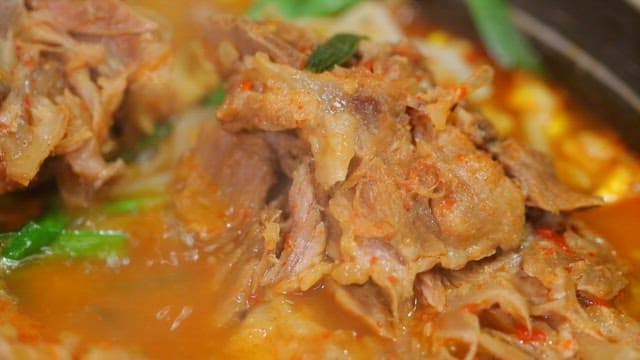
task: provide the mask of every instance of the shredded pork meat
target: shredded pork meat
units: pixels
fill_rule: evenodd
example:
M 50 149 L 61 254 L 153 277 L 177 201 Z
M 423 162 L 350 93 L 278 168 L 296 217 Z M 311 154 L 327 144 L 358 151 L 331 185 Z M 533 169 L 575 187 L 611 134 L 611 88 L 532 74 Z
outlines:
M 45 160 L 52 157 L 60 160 L 54 165 L 65 201 L 72 204 L 84 204 L 91 193 L 120 172 L 125 164 L 120 160 L 108 160 L 107 155 L 114 150 L 110 134 L 115 114 L 127 89 L 140 78 L 142 73 L 155 70 L 167 57 L 168 47 L 160 38 L 157 25 L 116 0 L 75 1 L 67 0 L 6 0 L 0 7 L 0 85 L 0 192 L 26 187 L 35 181 Z
M 571 191 L 569 187 L 560 182 L 554 174 L 551 162 L 543 155 L 520 144 L 510 139 L 490 145 L 490 150 L 505 167 L 506 171 L 513 177 L 522 189 L 526 196 L 528 205 L 554 212 L 572 210 L 577 208 L 594 206 L 602 204 L 600 199 Z

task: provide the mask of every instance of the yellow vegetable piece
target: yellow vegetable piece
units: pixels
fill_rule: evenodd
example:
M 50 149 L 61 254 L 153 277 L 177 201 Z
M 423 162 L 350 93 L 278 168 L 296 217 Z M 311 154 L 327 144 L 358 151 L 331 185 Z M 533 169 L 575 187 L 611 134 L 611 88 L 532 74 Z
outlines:
M 625 195 L 631 186 L 632 178 L 630 170 L 625 166 L 619 165 L 607 176 L 595 192 L 595 194 L 602 197 L 605 201 L 610 202 L 614 201 Z
M 553 110 L 557 104 L 557 97 L 551 89 L 538 79 L 530 75 L 525 75 L 521 74 L 516 80 L 514 88 L 507 100 L 508 104 L 519 111 L 528 112 L 549 112 Z
M 561 137 L 568 131 L 570 123 L 575 121 L 575 119 L 571 119 L 569 115 L 564 111 L 558 111 L 553 113 L 549 121 L 545 125 L 545 131 L 547 136 L 552 139 L 559 138 Z
M 515 121 L 513 117 L 507 112 L 498 107 L 490 104 L 487 104 L 481 107 L 484 114 L 491 122 L 496 128 L 500 136 L 507 136 L 511 135 L 514 130 L 515 126 Z
M 430 43 L 436 45 L 443 45 L 450 41 L 450 37 L 448 33 L 439 29 L 428 34 L 426 40 Z

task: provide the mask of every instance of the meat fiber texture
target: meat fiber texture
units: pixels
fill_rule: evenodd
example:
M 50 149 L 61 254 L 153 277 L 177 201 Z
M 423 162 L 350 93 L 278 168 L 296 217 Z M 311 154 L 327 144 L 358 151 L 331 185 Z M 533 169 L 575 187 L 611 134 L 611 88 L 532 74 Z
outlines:
M 409 40 L 387 45 L 364 40 L 352 61 L 321 74 L 303 70 L 304 60 L 321 40 L 305 30 L 273 21 L 264 23 L 232 18 L 214 18 L 208 23 L 209 49 L 213 61 L 225 77 L 227 95 L 217 114 L 179 171 L 175 201 L 183 224 L 226 254 L 234 247 L 246 249 L 234 257 L 219 256 L 228 268 L 249 269 L 220 275 L 219 283 L 232 280 L 238 286 L 226 287 L 235 315 L 225 312 L 224 321 L 240 321 L 252 307 L 251 298 L 269 299 L 268 293 L 304 291 L 320 284 L 332 292 L 342 308 L 380 336 L 392 340 L 401 356 L 450 358 L 483 356 L 514 359 L 590 357 L 609 349 L 626 359 L 639 356 L 639 325 L 616 309 L 610 301 L 626 286 L 625 269 L 607 244 L 570 218 L 568 211 L 600 204 L 600 199 L 574 192 L 556 179 L 547 159 L 510 139 L 499 139 L 490 123 L 465 102 L 465 96 L 491 80 L 491 68 L 479 68 L 471 78 L 452 89 L 435 85 L 424 58 Z M 206 225 L 206 203 L 222 215 L 220 223 Z M 230 230 L 240 235 L 236 243 L 229 243 Z M 204 194 L 205 202 L 195 200 L 194 194 Z
M 166 60 L 169 48 L 160 38 L 157 24 L 139 15 L 118 0 L 96 0 L 82 1 L 60 0 L 5 0 L 0 7 L 0 192 L 26 187 L 35 182 L 39 175 L 47 175 L 45 169 L 40 171 L 47 159 L 56 158 L 52 166 L 65 199 L 70 204 L 85 204 L 90 194 L 120 172 L 124 165 L 121 160 L 107 161 L 106 157 L 114 148 L 110 133 L 115 114 L 126 91 L 131 89 L 144 78 L 144 74 L 155 70 Z

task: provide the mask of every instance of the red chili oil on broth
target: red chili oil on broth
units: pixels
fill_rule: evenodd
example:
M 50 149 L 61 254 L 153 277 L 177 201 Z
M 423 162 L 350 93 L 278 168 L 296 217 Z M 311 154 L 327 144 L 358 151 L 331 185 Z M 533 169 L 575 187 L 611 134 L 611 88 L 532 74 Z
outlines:
M 209 318 L 210 309 L 215 303 L 216 296 L 211 286 L 207 286 L 213 270 L 206 262 L 198 258 L 198 248 L 187 246 L 175 237 L 167 234 L 162 212 L 156 210 L 128 218 L 125 228 L 130 233 L 131 247 L 129 264 L 111 267 L 105 265 L 104 261 L 78 261 L 53 258 L 32 261 L 13 271 L 6 279 L 10 292 L 19 299 L 19 310 L 46 324 L 45 331 L 46 335 L 54 336 L 64 332 L 79 334 L 84 342 L 94 344 L 108 344 L 141 347 L 146 355 L 157 358 L 201 357 L 215 352 L 217 346 L 224 338 L 225 332 L 216 328 Z

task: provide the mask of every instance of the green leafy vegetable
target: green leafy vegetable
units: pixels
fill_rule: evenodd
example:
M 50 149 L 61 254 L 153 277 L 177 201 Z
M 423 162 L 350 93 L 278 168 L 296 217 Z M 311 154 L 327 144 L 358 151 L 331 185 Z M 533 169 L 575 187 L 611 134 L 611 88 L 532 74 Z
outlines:
M 160 142 L 170 134 L 173 128 L 172 123 L 168 121 L 166 121 L 156 125 L 153 132 L 146 136 L 141 137 L 137 142 L 133 148 L 129 150 L 122 153 L 121 156 L 126 162 L 131 162 L 136 159 L 137 154 L 144 150 L 157 146 Z
M 108 203 L 103 206 L 103 210 L 108 213 L 113 214 L 123 214 L 136 212 L 140 210 L 143 206 L 143 199 L 124 199 L 122 200 L 118 200 Z
M 340 65 L 352 58 L 358 48 L 359 41 L 363 38 L 362 36 L 346 33 L 339 33 L 330 38 L 329 40 L 315 49 L 309 57 L 305 65 L 305 69 L 310 70 L 317 73 L 329 70 L 336 65 Z
M 518 67 L 537 71 L 541 71 L 541 65 L 539 59 L 534 51 L 529 45 L 514 25 L 510 17 L 507 1 L 503 0 L 466 0 L 471 14 L 485 45 L 492 56 L 501 66 L 508 69 Z
M 221 86 L 217 88 L 212 92 L 203 98 L 202 104 L 206 106 L 216 106 L 220 105 L 223 101 L 226 95 L 224 88 Z
M 57 239 L 51 246 L 54 253 L 61 254 L 72 257 L 95 258 L 106 258 L 112 256 L 120 256 L 124 251 L 126 247 L 127 234 L 121 231 L 107 230 L 64 230 Z
M 137 212 L 145 208 L 161 203 L 163 199 L 160 197 L 150 197 L 148 198 L 135 198 L 115 200 L 104 205 L 102 208 L 106 213 L 111 214 L 124 214 Z
M 17 233 L 13 232 L 7 232 L 9 233 L 4 233 L 0 234 L 0 244 L 4 244 L 3 245 L 10 241 L 15 237 Z
M 160 142 L 170 134 L 172 130 L 172 123 L 167 121 L 159 123 L 155 127 L 153 133 L 141 138 L 138 142 L 137 147 L 141 149 L 157 146 Z
M 37 253 L 45 246 L 50 244 L 59 237 L 67 222 L 68 218 L 60 210 L 53 210 L 36 220 L 28 223 L 17 232 L 4 235 L 8 239 L 8 243 L 3 249 L 1 255 L 5 258 L 13 260 L 20 260 Z
M 44 248 L 49 248 L 55 253 L 74 257 L 101 258 L 120 255 L 125 250 L 127 237 L 125 232 L 112 230 L 68 230 L 64 229 L 69 220 L 67 215 L 59 209 L 55 209 L 48 212 L 37 220 L 31 221 L 15 232 L 0 234 L 0 243 L 4 245 L 1 254 L 4 258 L 17 261 L 42 252 Z
M 247 12 L 247 16 L 254 18 L 261 18 L 264 10 L 271 6 L 275 7 L 286 17 L 292 18 L 303 17 L 324 17 L 333 15 L 342 11 L 361 1 L 359 0 L 257 0 L 254 4 Z

